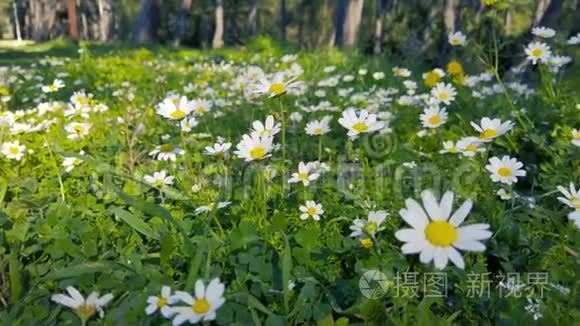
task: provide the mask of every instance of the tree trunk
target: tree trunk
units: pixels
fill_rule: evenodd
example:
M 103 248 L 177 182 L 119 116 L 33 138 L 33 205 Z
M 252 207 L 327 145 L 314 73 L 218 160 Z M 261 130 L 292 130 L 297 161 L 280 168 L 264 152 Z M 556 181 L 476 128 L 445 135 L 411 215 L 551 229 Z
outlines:
M 281 39 L 286 42 L 286 30 L 287 20 L 286 5 L 286 1 L 284 0 L 280 0 L 280 21 Z
M 179 17 L 178 19 L 176 35 L 172 45 L 178 47 L 181 43 L 181 41 L 186 34 L 188 22 L 190 15 L 192 0 L 183 0 Z
M 99 17 L 98 28 L 99 26 L 99 41 L 105 42 L 111 40 L 113 35 L 114 29 L 114 12 L 112 0 L 98 0 L 97 5 L 98 5 Z
M 384 0 L 376 0 L 375 7 L 375 22 L 373 40 L 373 52 L 376 56 L 381 53 L 381 49 L 383 34 L 383 18 Z
M 334 27 L 334 34 L 333 41 L 334 39 L 333 45 L 331 41 L 331 46 L 334 45 L 339 47 L 343 45 L 344 41 L 344 28 L 346 16 L 347 8 L 349 4 L 349 0 L 336 0 L 335 16 Z
M 137 18 L 135 30 L 133 37 L 133 42 L 139 44 L 145 42 L 150 41 L 156 37 L 156 36 L 160 21 L 160 0 L 141 0 L 139 16 Z
M 506 10 L 505 24 L 504 28 L 506 35 L 511 35 L 513 23 L 513 18 L 512 11 L 508 9 L 509 10 Z
M 558 19 L 560 15 L 564 0 L 548 0 L 548 4 L 545 9 L 539 21 L 537 26 L 541 26 L 548 27 L 558 30 Z
M 253 36 L 256 34 L 257 28 L 257 0 L 249 0 L 249 4 L 248 25 L 248 31 L 249 35 Z
M 67 0 L 67 9 L 69 24 L 69 29 L 70 37 L 74 40 L 78 40 L 79 38 L 78 24 L 77 20 L 76 1 L 74 0 Z
M 21 34 L 19 17 L 18 12 L 17 4 L 15 1 L 13 4 L 14 23 L 15 27 L 14 29 L 16 36 L 15 34 L 15 38 L 19 41 L 23 40 L 22 39 Z
M 215 29 L 213 38 L 212 43 L 212 48 L 221 48 L 223 45 L 223 37 L 224 23 L 223 4 L 223 0 L 216 0 L 215 17 Z
M 444 31 L 446 34 L 455 31 L 455 20 L 456 16 L 455 9 L 455 1 L 453 0 L 445 0 L 444 2 L 443 15 Z
M 364 4 L 364 0 L 350 0 L 349 3 L 344 25 L 343 29 L 344 37 L 344 45 L 348 47 L 353 47 L 356 45 L 359 33 L 360 26 Z
M 538 26 L 539 26 L 541 20 L 549 5 L 551 1 L 549 0 L 539 0 L 537 3 L 534 15 L 534 17 L 532 25 L 533 27 Z

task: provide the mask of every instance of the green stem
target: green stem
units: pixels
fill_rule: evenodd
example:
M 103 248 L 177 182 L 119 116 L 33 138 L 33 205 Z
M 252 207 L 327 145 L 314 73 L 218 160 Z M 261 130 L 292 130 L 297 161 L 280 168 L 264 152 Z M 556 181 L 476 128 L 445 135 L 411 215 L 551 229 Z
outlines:
M 63 203 L 66 203 L 66 199 L 64 186 L 58 165 L 58 164 L 54 156 L 51 148 L 45 136 L 44 138 L 44 142 L 49 146 L 47 146 L 49 154 L 50 157 L 56 172 L 56 175 L 58 179 L 60 191 L 61 199 Z
M 285 110 L 283 101 L 282 97 L 279 97 L 280 110 L 281 130 L 282 136 L 281 134 L 282 152 L 282 164 L 281 185 L 282 193 L 285 197 L 286 189 L 286 137 L 285 114 Z

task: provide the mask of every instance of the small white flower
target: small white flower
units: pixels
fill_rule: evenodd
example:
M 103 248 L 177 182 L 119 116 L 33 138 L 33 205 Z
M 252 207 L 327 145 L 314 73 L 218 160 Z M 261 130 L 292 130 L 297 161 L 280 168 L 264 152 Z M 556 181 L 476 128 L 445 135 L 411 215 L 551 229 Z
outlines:
M 454 100 L 457 93 L 454 87 L 450 84 L 443 83 L 441 82 L 436 85 L 431 91 L 431 95 L 433 100 L 437 103 L 443 103 L 448 105 Z
M 459 150 L 455 142 L 451 141 L 444 141 L 443 144 L 443 149 L 438 152 L 442 154 L 447 153 L 449 153 L 454 154 L 459 152 Z
M 1 149 L 1 153 L 7 158 L 13 160 L 20 161 L 24 155 L 26 151 L 26 147 L 25 146 L 20 144 L 18 140 L 13 142 L 6 142 L 2 144 Z
M 63 81 L 59 79 L 55 79 L 52 83 L 52 84 L 46 86 L 42 86 L 42 91 L 45 93 L 50 93 L 55 92 L 64 87 L 65 87 L 65 85 Z
M 159 104 L 159 108 L 157 111 L 158 114 L 168 119 L 173 120 L 181 120 L 187 117 L 193 110 L 193 103 L 188 100 L 185 96 L 177 97 L 179 96 L 170 96 L 165 99 Z
M 580 147 L 580 130 L 576 129 L 573 129 L 572 132 L 572 141 L 571 141 L 573 145 L 578 146 Z
M 428 108 L 419 116 L 422 122 L 423 127 L 430 128 L 436 128 L 444 124 L 448 118 L 448 114 L 445 109 L 441 109 L 436 106 Z
M 577 191 L 572 181 L 569 185 L 569 191 L 565 188 L 562 186 L 557 186 L 557 189 L 565 196 L 563 197 L 558 197 L 558 200 L 568 206 L 577 210 L 580 210 L 580 186 L 578 190 Z
M 76 288 L 70 286 L 66 288 L 68 295 L 62 294 L 55 294 L 51 296 L 51 300 L 57 303 L 73 309 L 79 318 L 85 322 L 92 318 L 97 312 L 101 319 L 104 315 L 103 307 L 107 305 L 113 298 L 113 294 L 107 294 L 100 297 L 98 292 L 93 292 L 85 299 L 82 295 Z
M 168 143 L 156 146 L 154 150 L 149 153 L 150 156 L 156 156 L 157 160 L 162 161 L 170 161 L 175 162 L 177 158 L 177 155 L 182 155 L 186 152 L 179 147 L 173 145 Z
M 346 109 L 348 110 L 343 111 L 342 116 L 338 121 L 344 128 L 348 129 L 347 135 L 350 137 L 356 136 L 362 133 L 369 133 L 380 130 L 384 127 L 384 123 L 377 120 L 376 114 L 372 114 L 365 110 L 361 110 L 359 115 L 356 114 L 355 110 L 351 109 Z
M 495 193 L 503 200 L 510 200 L 512 197 L 511 193 L 507 192 L 505 189 L 501 188 Z
M 477 130 L 480 134 L 479 138 L 485 142 L 489 142 L 498 137 L 506 133 L 512 129 L 514 125 L 510 120 L 503 122 L 499 119 L 492 119 L 485 117 L 481 119 L 480 126 L 473 121 L 470 123 L 473 128 Z
M 482 146 L 483 141 L 477 137 L 464 137 L 457 142 L 457 148 L 463 155 L 467 157 L 471 157 L 475 156 L 479 152 L 484 152 L 485 148 Z
M 549 46 L 545 43 L 541 42 L 532 42 L 525 48 L 525 52 L 531 62 L 535 65 L 539 61 L 543 62 L 547 62 L 551 55 L 551 51 Z
M 576 45 L 580 44 L 580 33 L 579 33 L 575 35 L 570 37 L 567 42 L 567 44 L 572 45 Z
M 220 282 L 219 278 L 215 278 L 208 283 L 207 288 L 202 280 L 198 280 L 195 285 L 195 296 L 191 296 L 189 293 L 178 291 L 173 295 L 171 300 L 176 303 L 180 301 L 188 306 L 175 306 L 172 309 L 175 314 L 172 323 L 173 326 L 178 326 L 182 324 L 186 321 L 193 324 L 201 322 L 208 322 L 216 319 L 216 312 L 225 302 L 223 295 L 226 286 Z
M 63 163 L 61 164 L 65 167 L 65 171 L 68 172 L 72 171 L 76 166 L 80 165 L 83 161 L 83 160 L 76 157 L 64 157 Z
M 175 178 L 172 176 L 168 176 L 166 171 L 162 171 L 158 172 L 154 172 L 153 175 L 146 175 L 144 176 L 144 180 L 149 184 L 155 187 L 162 188 L 160 187 L 166 186 L 173 185 L 174 181 Z
M 330 116 L 326 116 L 319 120 L 314 120 L 310 122 L 308 122 L 305 128 L 305 131 L 307 135 L 314 136 L 321 136 L 329 132 L 330 132 L 330 128 L 329 124 L 332 117 Z
M 159 296 L 149 296 L 147 300 L 148 305 L 145 310 L 146 314 L 150 315 L 159 310 L 165 318 L 171 318 L 174 313 L 170 305 L 176 302 L 171 302 L 172 297 L 171 294 L 171 288 L 168 286 L 162 286 L 161 292 Z
M 322 205 L 310 200 L 306 202 L 304 206 L 300 206 L 299 209 L 302 213 L 300 216 L 301 221 L 302 220 L 308 220 L 306 219 L 311 218 L 316 221 L 320 220 L 320 217 L 324 212 Z
M 92 128 L 92 124 L 90 123 L 83 123 L 73 122 L 66 125 L 64 129 L 68 132 L 67 138 L 73 140 L 77 140 L 81 139 L 85 137 L 89 134 L 90 129 Z
M 372 76 L 373 78 L 373 79 L 377 80 L 381 80 L 385 78 L 385 73 L 383 72 L 374 72 Z
M 311 181 L 313 181 L 319 178 L 320 174 L 312 171 L 311 166 L 309 166 L 303 162 L 300 162 L 298 168 L 298 172 L 293 173 L 291 177 L 288 181 L 288 183 L 295 183 L 302 182 L 304 186 L 309 186 Z
M 532 34 L 539 37 L 544 38 L 551 38 L 555 36 L 556 32 L 556 31 L 550 28 L 545 27 L 541 26 L 542 27 L 534 27 L 532 30 Z
M 265 159 L 271 156 L 271 152 L 273 149 L 273 136 L 261 136 L 254 134 L 250 135 L 242 135 L 242 140 L 238 143 L 236 147 L 237 149 L 234 153 L 239 157 L 237 158 L 243 159 L 247 162 L 252 161 L 260 161 Z
M 377 233 L 385 229 L 385 227 L 380 225 L 386 220 L 388 214 L 386 211 L 381 210 L 379 211 L 371 211 L 369 212 L 366 220 L 362 219 L 355 219 L 350 227 L 351 232 L 350 236 L 353 237 L 365 238 L 368 236 L 374 237 Z
M 216 143 L 212 146 L 206 146 L 205 149 L 205 153 L 208 155 L 212 156 L 216 156 L 225 155 L 231 147 L 233 145 L 230 143 L 218 143 L 220 142 Z
M 503 156 L 501 160 L 497 157 L 493 157 L 489 159 L 489 164 L 485 167 L 490 173 L 490 178 L 495 182 L 499 182 L 510 185 L 518 181 L 517 177 L 521 177 L 526 176 L 526 171 L 522 169 L 523 163 L 519 162 L 516 158 L 511 158 L 508 156 Z
M 251 133 L 260 136 L 273 136 L 280 132 L 281 128 L 281 123 L 275 123 L 274 117 L 272 115 L 268 115 L 264 123 L 258 120 L 254 121 L 252 125 L 253 129 Z
M 465 45 L 466 39 L 466 37 L 462 32 L 458 31 L 457 32 L 451 33 L 448 34 L 448 40 L 450 45 L 455 46 L 461 46 Z

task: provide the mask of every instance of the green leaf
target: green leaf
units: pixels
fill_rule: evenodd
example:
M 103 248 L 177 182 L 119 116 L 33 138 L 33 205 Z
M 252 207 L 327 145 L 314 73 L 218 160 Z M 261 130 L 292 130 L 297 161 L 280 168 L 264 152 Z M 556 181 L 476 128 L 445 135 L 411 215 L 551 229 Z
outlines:
M 185 287 L 186 290 L 193 289 L 194 284 L 198 278 L 199 270 L 203 256 L 207 248 L 206 242 L 204 241 L 199 243 L 197 248 L 196 253 L 190 264 L 190 266 Z
M 148 238 L 155 239 L 159 239 L 159 234 L 155 231 L 144 221 L 133 214 L 119 207 L 114 207 L 109 209 L 119 218 L 125 222 L 131 227 L 138 232 L 142 234 Z
M 11 294 L 11 300 L 13 303 L 17 301 L 21 295 L 22 289 L 22 284 L 21 275 L 20 271 L 22 270 L 21 264 L 15 251 L 12 251 L 8 257 L 9 267 L 10 290 Z
M 259 239 L 259 237 L 253 224 L 247 221 L 241 221 L 238 227 L 231 231 L 230 239 L 232 243 L 232 249 L 237 249 L 245 247 L 246 245 Z
M 282 287 L 284 299 L 285 312 L 288 314 L 290 313 L 289 306 L 289 300 L 291 292 L 288 287 L 290 282 L 292 267 L 292 257 L 290 244 L 287 235 L 284 236 L 285 246 L 283 251 L 282 262 Z
M 62 269 L 56 271 L 48 274 L 37 280 L 40 282 L 46 280 L 55 280 L 73 278 L 88 274 L 91 274 L 99 272 L 111 272 L 118 269 L 123 268 L 133 272 L 135 271 L 123 264 L 111 261 L 99 261 L 93 262 L 84 263 L 72 266 Z

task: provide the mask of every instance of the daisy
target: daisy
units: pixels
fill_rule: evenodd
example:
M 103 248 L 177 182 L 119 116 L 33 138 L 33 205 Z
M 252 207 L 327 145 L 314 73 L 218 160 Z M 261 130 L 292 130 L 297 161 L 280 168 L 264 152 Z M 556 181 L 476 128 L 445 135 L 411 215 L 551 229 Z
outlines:
M 471 157 L 475 156 L 479 152 L 484 152 L 485 148 L 481 146 L 483 144 L 482 140 L 477 137 L 464 137 L 457 142 L 457 148 L 463 155 L 467 157 Z
M 554 29 L 549 28 L 541 26 L 542 27 L 534 27 L 532 30 L 532 34 L 539 37 L 544 38 L 551 38 L 555 36 L 556 32 Z
M 321 136 L 329 132 L 330 132 L 330 128 L 329 124 L 332 118 L 331 116 L 326 116 L 319 120 L 315 120 L 307 123 L 305 130 L 306 134 L 312 136 Z
M 316 161 L 312 162 L 309 162 L 306 164 L 309 169 L 315 173 L 318 173 L 322 175 L 330 171 L 330 167 L 327 163 Z
M 204 99 L 196 99 L 191 101 L 191 105 L 193 109 L 193 114 L 199 116 L 211 111 L 212 105 L 213 107 L 212 103 Z
M 177 155 L 182 155 L 186 152 L 181 148 L 168 143 L 156 146 L 154 150 L 149 153 L 150 156 L 156 156 L 157 160 L 162 161 L 170 161 L 175 162 L 177 158 Z
M 158 172 L 154 172 L 153 175 L 145 175 L 144 178 L 145 182 L 146 182 L 152 186 L 160 188 L 161 187 L 166 186 L 173 185 L 174 181 L 175 178 L 172 176 L 168 176 L 166 171 L 162 171 Z
M 497 195 L 503 200 L 510 200 L 512 197 L 511 193 L 507 192 L 506 190 L 502 188 L 497 191 L 496 194 Z
M 580 146 L 580 130 L 576 129 L 573 129 L 572 132 L 572 137 L 573 137 L 572 141 L 571 141 L 573 145 L 578 146 Z
M 492 234 L 489 230 L 489 224 L 473 224 L 461 226 L 472 208 L 472 200 L 466 200 L 455 213 L 451 216 L 454 197 L 453 191 L 445 192 L 439 204 L 431 191 L 427 190 L 422 192 L 422 199 L 423 207 L 416 201 L 410 198 L 405 201 L 406 208 L 400 210 L 399 214 L 411 228 L 403 229 L 396 232 L 394 237 L 405 243 L 401 248 L 403 254 L 415 254 L 420 253 L 420 261 L 425 264 L 433 261 L 436 268 L 440 270 L 445 268 L 450 260 L 453 264 L 462 269 L 465 267 L 464 259 L 458 250 L 468 251 L 483 252 L 486 246 L 480 242 L 490 238 Z
M 83 123 L 73 122 L 66 125 L 64 129 L 68 132 L 67 139 L 74 140 L 82 139 L 88 135 L 92 125 L 91 123 Z
M 83 322 L 83 325 L 97 313 L 101 319 L 104 315 L 103 307 L 107 305 L 113 298 L 113 294 L 107 294 L 100 297 L 98 292 L 93 292 L 85 299 L 82 295 L 76 288 L 70 286 L 66 288 L 68 295 L 62 294 L 55 294 L 51 296 L 51 300 L 57 303 L 73 309 L 77 315 Z
M 260 95 L 266 95 L 271 98 L 283 95 L 291 89 L 299 87 L 299 83 L 295 79 L 295 77 L 285 80 L 285 74 L 281 72 L 277 73 L 269 80 L 264 77 L 260 78 L 258 83 L 255 87 L 253 93 Z
M 574 222 L 575 226 L 579 229 L 580 229 L 580 210 L 576 210 L 568 214 L 568 218 Z
M 294 122 L 298 122 L 302 121 L 303 117 L 299 112 L 294 112 L 290 114 L 289 119 Z
M 226 207 L 230 205 L 232 203 L 229 201 L 225 201 L 221 202 L 218 202 L 216 206 L 216 203 L 211 203 L 207 205 L 201 206 L 195 209 L 194 214 L 197 215 L 204 213 L 210 212 L 217 208 L 217 209 L 221 209 Z
M 18 140 L 13 142 L 6 142 L 2 144 L 0 152 L 8 159 L 19 161 L 21 160 L 24 155 L 26 150 L 25 146 L 20 144 Z
M 491 119 L 487 117 L 481 118 L 480 125 L 479 125 L 474 122 L 470 122 L 471 126 L 475 129 L 480 133 L 479 138 L 485 142 L 489 142 L 513 129 L 514 125 L 510 120 L 503 122 L 499 119 Z
M 59 79 L 55 79 L 50 85 L 42 86 L 42 91 L 45 93 L 50 93 L 55 92 L 64 87 L 65 87 L 65 85 L 63 81 Z
M 65 166 L 65 171 L 68 172 L 72 171 L 74 168 L 84 162 L 83 160 L 76 157 L 64 157 L 64 159 L 62 165 L 64 168 Z
M 449 153 L 454 154 L 459 152 L 459 150 L 455 142 L 451 141 L 444 141 L 443 144 L 443 149 L 439 151 L 440 154 Z
M 310 201 L 306 201 L 305 205 L 300 205 L 299 210 L 303 213 L 299 216 L 301 220 L 308 220 L 306 219 L 311 218 L 316 221 L 320 220 L 320 214 L 321 216 L 324 212 L 323 208 L 321 204 L 317 204 L 315 201 L 309 200 Z
M 223 296 L 225 288 L 224 284 L 220 282 L 219 278 L 215 278 L 208 283 L 207 288 L 202 280 L 198 280 L 195 285 L 195 298 L 188 293 L 180 291 L 177 291 L 172 298 L 175 302 L 180 301 L 188 305 L 186 306 L 177 306 L 172 308 L 175 314 L 172 324 L 174 326 L 182 325 L 186 321 L 193 324 L 205 321 L 208 322 L 214 320 L 216 317 L 216 311 L 225 303 L 225 299 Z
M 274 117 L 272 115 L 268 115 L 264 123 L 258 120 L 253 122 L 253 130 L 250 132 L 259 136 L 273 136 L 280 132 L 281 128 L 281 123 L 275 123 Z
M 541 42 L 532 42 L 525 48 L 525 52 L 527 55 L 529 60 L 535 65 L 539 61 L 543 62 L 547 62 L 551 55 L 551 51 L 549 46 L 545 43 Z
M 565 196 L 563 197 L 558 197 L 558 200 L 568 206 L 577 210 L 580 210 L 580 188 L 576 191 L 574 184 L 570 183 L 569 187 L 569 191 L 562 186 L 557 186 L 557 189 Z
M 374 72 L 372 75 L 373 79 L 377 80 L 381 80 L 385 78 L 385 73 L 383 72 Z
M 567 42 L 567 44 L 572 45 L 576 45 L 580 44 L 580 33 L 579 33 L 575 35 L 570 37 Z
M 181 130 L 184 132 L 190 132 L 194 127 L 198 125 L 199 122 L 193 117 L 189 118 L 185 118 L 183 119 L 179 122 L 180 124 Z
M 262 172 L 263 176 L 266 181 L 270 181 L 274 179 L 277 175 L 278 173 L 275 169 L 268 165 L 269 166 L 265 166 Z
M 171 318 L 174 313 L 172 309 L 169 305 L 176 302 L 170 302 L 171 296 L 171 288 L 168 286 L 162 286 L 160 296 L 149 296 L 147 299 L 148 306 L 146 307 L 145 311 L 148 316 L 159 310 L 165 318 Z
M 441 109 L 437 106 L 433 106 L 424 110 L 423 114 L 420 115 L 420 119 L 422 122 L 423 127 L 430 128 L 436 128 L 442 125 L 446 122 L 448 115 L 445 109 Z
M 361 110 L 358 117 L 354 109 L 348 109 L 342 112 L 342 117 L 338 121 L 343 127 L 349 130 L 347 134 L 348 136 L 353 137 L 358 135 L 362 133 L 368 133 L 376 131 L 382 129 L 384 126 L 383 122 L 377 121 L 377 116 L 374 114 L 369 114 L 369 112 L 365 110 Z
M 394 76 L 406 78 L 410 76 L 411 75 L 411 71 L 405 68 L 395 67 L 391 69 L 393 70 L 392 71 Z
M 385 227 L 381 226 L 386 219 L 388 215 L 387 211 L 380 210 L 382 211 L 371 211 L 369 212 L 366 220 L 362 219 L 355 219 L 350 227 L 353 232 L 349 236 L 353 237 L 365 238 L 369 236 L 374 238 L 375 234 L 385 229 Z
M 320 174 L 312 171 L 311 166 L 304 163 L 305 162 L 300 162 L 298 168 L 298 172 L 293 173 L 291 177 L 288 181 L 288 183 L 295 183 L 302 182 L 304 186 L 309 186 L 311 181 L 313 181 L 319 178 Z
M 273 137 L 269 136 L 261 136 L 253 134 L 254 135 L 243 135 L 242 140 L 238 143 L 236 147 L 237 149 L 234 153 L 239 157 L 237 158 L 243 159 L 247 162 L 252 161 L 260 161 L 271 156 L 271 152 L 273 149 Z
M 461 46 L 465 45 L 466 39 L 466 37 L 462 32 L 458 31 L 457 32 L 453 32 L 448 34 L 448 40 L 450 45 L 455 46 Z
M 443 103 L 449 105 L 455 99 L 456 91 L 454 87 L 450 84 L 442 83 L 438 83 L 431 91 L 431 95 L 435 103 Z
M 511 158 L 508 156 L 503 156 L 501 160 L 497 157 L 493 157 L 488 160 L 490 164 L 486 165 L 486 169 L 490 172 L 490 177 L 493 182 L 499 182 L 510 185 L 513 183 L 517 183 L 517 177 L 521 177 L 526 176 L 526 171 L 522 169 L 523 163 L 519 162 L 516 158 Z
M 205 152 L 207 155 L 214 156 L 218 156 L 225 155 L 232 145 L 231 143 L 221 143 L 217 142 L 212 146 L 206 146 L 205 148 Z
M 193 111 L 193 104 L 184 96 L 179 97 L 169 97 L 159 104 L 159 108 L 157 111 L 158 114 L 168 119 L 173 120 L 182 120 Z

